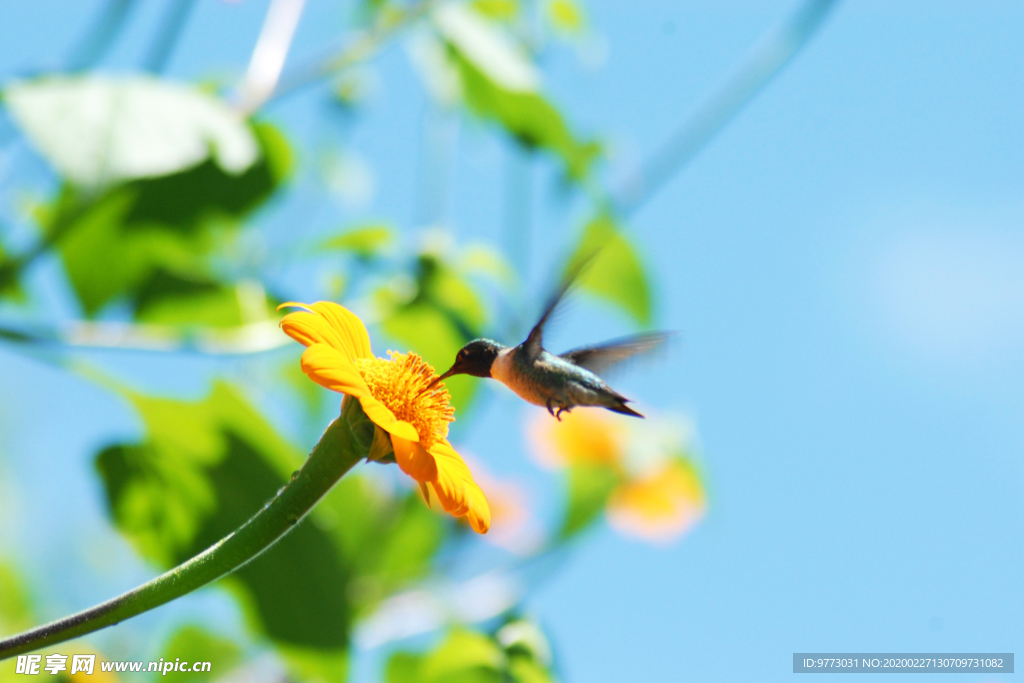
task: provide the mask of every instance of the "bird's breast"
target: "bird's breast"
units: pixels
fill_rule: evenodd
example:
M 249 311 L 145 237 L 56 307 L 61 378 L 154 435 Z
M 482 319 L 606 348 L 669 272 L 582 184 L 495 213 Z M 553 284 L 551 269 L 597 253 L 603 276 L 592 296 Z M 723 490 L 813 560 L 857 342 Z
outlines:
M 521 398 L 536 405 L 545 405 L 549 397 L 547 393 L 543 391 L 543 386 L 530 378 L 529 374 L 516 366 L 514 353 L 515 349 L 511 348 L 502 350 L 498 355 L 491 367 L 491 376 L 509 388 Z

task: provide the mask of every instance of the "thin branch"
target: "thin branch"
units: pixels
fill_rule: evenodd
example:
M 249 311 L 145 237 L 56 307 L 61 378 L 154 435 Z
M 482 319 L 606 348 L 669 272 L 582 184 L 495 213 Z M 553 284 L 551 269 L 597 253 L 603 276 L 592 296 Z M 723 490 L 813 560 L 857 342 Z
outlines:
M 278 83 L 300 19 L 305 6 L 305 0 L 273 0 L 269 6 L 244 79 L 240 87 L 241 95 L 240 109 L 245 112 L 251 112 L 259 108 L 266 99 L 272 95 Z
M 108 0 L 106 5 L 81 41 L 72 51 L 68 61 L 68 69 L 72 71 L 78 71 L 90 68 L 102 59 L 124 26 L 132 8 L 135 4 L 135 0 Z
M 405 10 L 396 12 L 388 11 L 382 12 L 383 18 L 368 30 L 358 35 L 339 53 L 335 53 L 327 57 L 318 59 L 299 67 L 282 78 L 275 91 L 264 100 L 265 104 L 284 98 L 337 73 L 372 57 L 380 47 L 398 32 L 426 14 L 438 4 L 441 0 L 424 0 Z
M 170 0 L 170 4 L 155 43 L 152 48 L 145 62 L 145 67 L 147 71 L 158 74 L 164 71 L 180 38 L 188 18 L 195 4 L 195 0 Z
M 0 323 L 0 338 L 19 343 L 62 346 L 68 348 L 169 353 L 194 353 L 217 356 L 235 356 L 262 353 L 286 346 L 290 342 L 274 322 L 268 321 L 227 328 L 183 328 L 172 326 L 135 323 L 72 321 L 59 326 L 19 325 L 6 322 Z
M 160 606 L 200 588 L 240 568 L 269 548 L 297 525 L 338 480 L 366 455 L 369 444 L 363 436 L 354 434 L 348 417 L 344 411 L 329 427 L 302 468 L 276 496 L 244 525 L 192 559 L 137 588 L 86 610 L 0 641 L 0 660 L 97 631 Z M 350 406 L 358 402 L 348 401 Z
M 624 185 L 614 202 L 614 207 L 621 215 L 628 215 L 650 199 L 672 177 L 694 157 L 706 143 L 726 125 L 790 60 L 810 39 L 840 0 L 805 0 L 793 15 L 765 34 L 727 80 L 707 98 L 663 147 L 656 151 Z

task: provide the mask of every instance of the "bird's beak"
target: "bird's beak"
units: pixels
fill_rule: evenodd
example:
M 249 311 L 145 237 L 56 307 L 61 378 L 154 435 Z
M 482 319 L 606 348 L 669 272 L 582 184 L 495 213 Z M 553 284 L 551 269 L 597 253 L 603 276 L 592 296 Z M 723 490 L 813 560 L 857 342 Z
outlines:
M 435 387 L 442 381 L 447 378 L 456 374 L 459 374 L 460 370 L 458 367 L 458 363 L 456 363 L 447 371 L 438 377 L 425 388 L 424 392 L 429 390 Z

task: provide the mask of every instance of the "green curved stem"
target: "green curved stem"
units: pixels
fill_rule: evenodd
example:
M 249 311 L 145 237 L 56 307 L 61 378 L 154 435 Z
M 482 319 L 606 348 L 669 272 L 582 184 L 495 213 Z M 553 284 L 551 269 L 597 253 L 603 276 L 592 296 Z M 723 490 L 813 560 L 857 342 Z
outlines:
M 296 526 L 341 477 L 366 455 L 369 444 L 363 434 L 362 425 L 351 419 L 351 412 L 347 410 L 330 425 L 304 465 L 271 501 L 242 526 L 203 552 L 175 568 L 132 590 L 88 609 L 0 641 L 0 660 L 90 633 L 166 604 L 238 569 L 262 553 Z

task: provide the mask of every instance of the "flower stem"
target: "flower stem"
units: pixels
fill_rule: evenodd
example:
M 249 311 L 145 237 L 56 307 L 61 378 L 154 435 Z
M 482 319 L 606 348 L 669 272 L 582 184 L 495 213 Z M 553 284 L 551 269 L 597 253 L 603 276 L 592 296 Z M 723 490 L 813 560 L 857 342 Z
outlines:
M 294 528 L 339 479 L 366 455 L 369 444 L 358 423 L 354 425 L 348 410 L 331 424 L 303 466 L 272 500 L 242 526 L 203 552 L 175 568 L 132 590 L 88 609 L 0 641 L 0 660 L 87 634 L 130 618 L 170 602 L 238 569 L 259 555 Z

